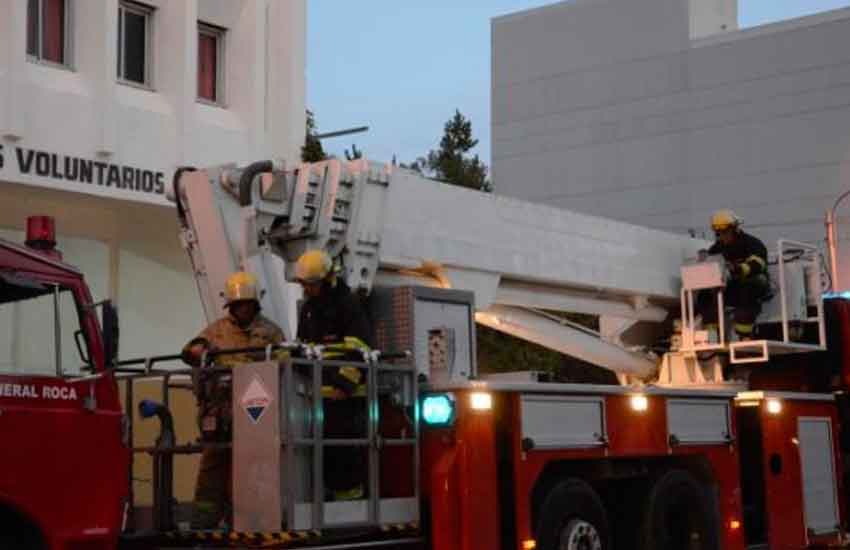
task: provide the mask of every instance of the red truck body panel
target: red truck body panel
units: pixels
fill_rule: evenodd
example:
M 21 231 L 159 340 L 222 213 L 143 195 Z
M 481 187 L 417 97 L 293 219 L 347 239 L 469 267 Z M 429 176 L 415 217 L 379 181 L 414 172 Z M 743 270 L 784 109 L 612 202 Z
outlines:
M 802 468 L 799 444 L 798 420 L 802 418 L 819 419 L 829 419 L 831 425 L 835 471 L 839 473 L 836 477 L 835 497 L 839 508 L 840 517 L 845 517 L 842 481 L 838 431 L 838 419 L 834 403 L 818 401 L 800 401 L 784 400 L 782 414 L 772 416 L 761 407 L 763 458 L 763 465 L 769 541 L 771 549 L 782 550 L 806 547 L 812 544 L 838 544 L 838 535 L 819 536 L 807 533 L 802 482 Z M 782 472 L 772 473 L 771 460 L 776 461 L 777 456 L 781 462 Z

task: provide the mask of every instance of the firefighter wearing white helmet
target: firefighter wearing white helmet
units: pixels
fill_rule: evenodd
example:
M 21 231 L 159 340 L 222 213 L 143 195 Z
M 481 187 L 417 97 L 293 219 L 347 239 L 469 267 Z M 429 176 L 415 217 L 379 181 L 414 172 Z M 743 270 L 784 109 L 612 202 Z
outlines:
M 726 261 L 730 275 L 724 294 L 724 303 L 734 308 L 733 325 L 739 340 L 752 339 L 756 319 L 761 311 L 761 305 L 770 293 L 767 264 L 767 249 L 761 240 L 743 231 L 741 218 L 729 209 L 715 211 L 711 218 L 711 226 L 716 238 L 715 242 L 704 254 L 712 255 L 721 254 Z M 698 298 L 699 308 L 709 330 L 717 323 L 717 313 L 713 294 L 704 292 Z
M 324 345 L 331 352 L 324 355 L 329 359 L 347 359 L 362 361 L 360 351 L 367 348 L 371 342 L 371 327 L 359 297 L 355 295 L 339 275 L 331 257 L 324 250 L 310 250 L 300 256 L 295 267 L 295 277 L 304 290 L 305 299 L 299 313 L 297 337 L 300 342 Z M 328 438 L 350 439 L 366 437 L 365 371 L 353 366 L 324 369 L 322 394 L 324 398 L 325 429 L 324 436 Z M 347 447 L 326 446 L 323 466 L 325 486 L 328 490 L 327 499 L 346 500 L 362 498 L 365 492 L 368 461 L 364 449 Z
M 232 349 L 265 347 L 270 344 L 278 344 L 284 341 L 284 334 L 277 325 L 260 314 L 260 294 L 256 278 L 252 273 L 237 272 L 228 277 L 222 294 L 228 314 L 209 325 L 183 348 L 183 360 L 192 366 L 199 367 L 204 353 Z M 210 529 L 218 527 L 221 522 L 229 523 L 231 454 L 228 448 L 205 447 L 201 453 L 201 461 L 195 491 L 195 509 L 192 518 L 192 527 L 198 529 Z M 195 386 L 199 415 L 198 419 L 203 441 L 207 443 L 225 443 L 231 440 L 232 421 L 231 389 L 228 382 L 220 381 L 220 376 L 208 373 L 197 377 Z M 216 359 L 216 366 L 235 367 L 246 362 L 262 359 L 265 355 L 239 354 L 222 356 Z

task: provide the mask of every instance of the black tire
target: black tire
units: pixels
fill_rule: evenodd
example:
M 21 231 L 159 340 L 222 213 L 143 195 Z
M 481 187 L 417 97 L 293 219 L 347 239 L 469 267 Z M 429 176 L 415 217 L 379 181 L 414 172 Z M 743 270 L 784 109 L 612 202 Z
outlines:
M 40 532 L 33 523 L 26 518 L 22 517 L 17 511 L 0 506 L 0 549 L 5 550 L 46 550 L 46 545 Z
M 594 489 L 585 482 L 577 479 L 568 479 L 557 484 L 549 491 L 540 509 L 536 532 L 537 547 L 541 550 L 558 550 L 564 548 L 574 548 L 592 550 L 610 550 L 610 533 L 607 515 L 602 501 Z M 571 547 L 562 545 L 562 541 L 580 539 L 584 542 Z
M 0 547 L 4 550 L 44 550 L 45 547 L 36 533 L 30 530 L 22 530 L 18 532 L 0 534 Z
M 639 549 L 644 550 L 718 550 L 720 522 L 716 499 L 712 498 L 709 489 L 701 484 L 688 472 L 681 470 L 672 470 L 665 473 L 656 480 L 647 498 L 643 519 L 639 535 Z

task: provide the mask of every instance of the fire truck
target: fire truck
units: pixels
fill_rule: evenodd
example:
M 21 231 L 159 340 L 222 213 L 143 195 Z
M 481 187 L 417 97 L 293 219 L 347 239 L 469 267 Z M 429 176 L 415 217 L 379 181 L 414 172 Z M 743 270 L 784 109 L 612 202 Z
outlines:
M 828 295 L 817 246 L 780 240 L 769 262 L 774 289 L 759 319 L 758 340 L 735 341 L 723 325 L 728 312 L 723 300 L 726 271 L 721 259 L 695 260 L 705 241 L 441 184 L 411 172 L 360 160 L 285 166 L 271 161 L 176 171 L 172 195 L 208 322 L 222 316 L 224 279 L 235 270 L 251 271 L 261 281 L 263 313 L 294 335 L 298 293 L 294 283 L 294 261 L 306 250 L 325 249 L 368 307 L 378 347 L 345 366 L 360 369 L 366 382 L 357 437 L 329 437 L 324 429 L 323 380 L 327 369 L 340 366 L 321 345 L 294 342 L 252 350 L 221 350 L 205 358 L 202 370 L 167 366 L 177 355 L 117 361 L 117 317 L 111 303 L 93 304 L 79 272 L 54 258 L 53 238 L 36 221 L 26 247 L 2 242 L 2 301 L 20 309 L 37 299 L 53 304 L 54 335 L 64 334 L 58 296 L 70 290 L 80 326 L 73 336 L 89 373 L 67 377 L 60 368 L 37 378 L 0 374 L 0 431 L 4 438 L 31 442 L 0 465 L 0 535 L 24 548 L 123 548 L 258 547 L 491 549 L 532 550 L 819 548 L 847 546 L 844 477 L 844 389 L 850 379 L 847 350 L 850 309 L 844 297 Z M 210 445 L 174 433 L 168 391 L 200 373 L 229 378 L 233 394 L 232 523 L 212 531 L 192 531 L 173 493 L 174 459 Z M 562 379 L 520 363 L 513 372 L 487 373 L 476 357 L 475 323 L 554 349 L 612 373 L 606 384 L 569 373 Z M 336 499 L 326 491 L 323 466 L 331 446 L 363 457 L 365 490 L 357 499 Z M 155 446 L 133 447 L 133 384 L 152 379 L 163 385 L 163 403 L 143 402 L 144 415 L 160 417 L 161 432 Z M 139 454 L 153 457 L 153 506 L 147 510 L 135 502 L 128 479 Z M 712 293 L 722 323 L 716 337 L 701 327 L 695 303 L 704 292 Z M 231 369 L 217 368 L 216 354 L 251 352 L 257 360 Z M 72 436 L 80 461 L 54 465 L 53 458 Z M 570 321 L 565 312 L 594 316 L 595 330 Z M 122 410 L 117 385 L 127 386 Z M 63 394 L 71 397 L 58 402 L 42 396 Z

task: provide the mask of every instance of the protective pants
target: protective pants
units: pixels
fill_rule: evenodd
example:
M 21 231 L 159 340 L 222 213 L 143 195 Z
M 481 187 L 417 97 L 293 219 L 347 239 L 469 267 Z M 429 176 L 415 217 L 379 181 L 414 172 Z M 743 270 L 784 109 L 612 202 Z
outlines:
M 201 453 L 201 458 L 194 496 L 195 507 L 191 523 L 193 529 L 214 529 L 218 527 L 222 519 L 231 524 L 232 491 L 231 480 L 232 456 L 230 448 L 204 448 Z M 205 438 L 205 443 L 226 443 L 230 441 L 229 434 L 216 432 L 214 436 Z
M 326 497 L 343 500 L 342 493 L 352 492 L 352 498 L 359 498 L 364 495 L 367 488 L 368 472 L 368 448 L 364 446 L 324 446 L 323 471 Z M 366 399 L 361 397 L 352 397 L 347 399 L 337 400 L 324 399 L 324 439 L 362 439 L 367 437 L 367 418 Z
M 763 302 L 768 296 L 770 292 L 770 285 L 766 276 L 762 274 L 740 279 L 732 279 L 728 281 L 724 293 L 724 305 L 734 308 L 733 319 L 734 328 L 739 337 L 748 337 L 752 335 L 756 319 L 761 312 Z M 717 324 L 717 307 L 715 291 L 701 291 L 697 297 L 697 312 L 702 316 L 704 325 Z

